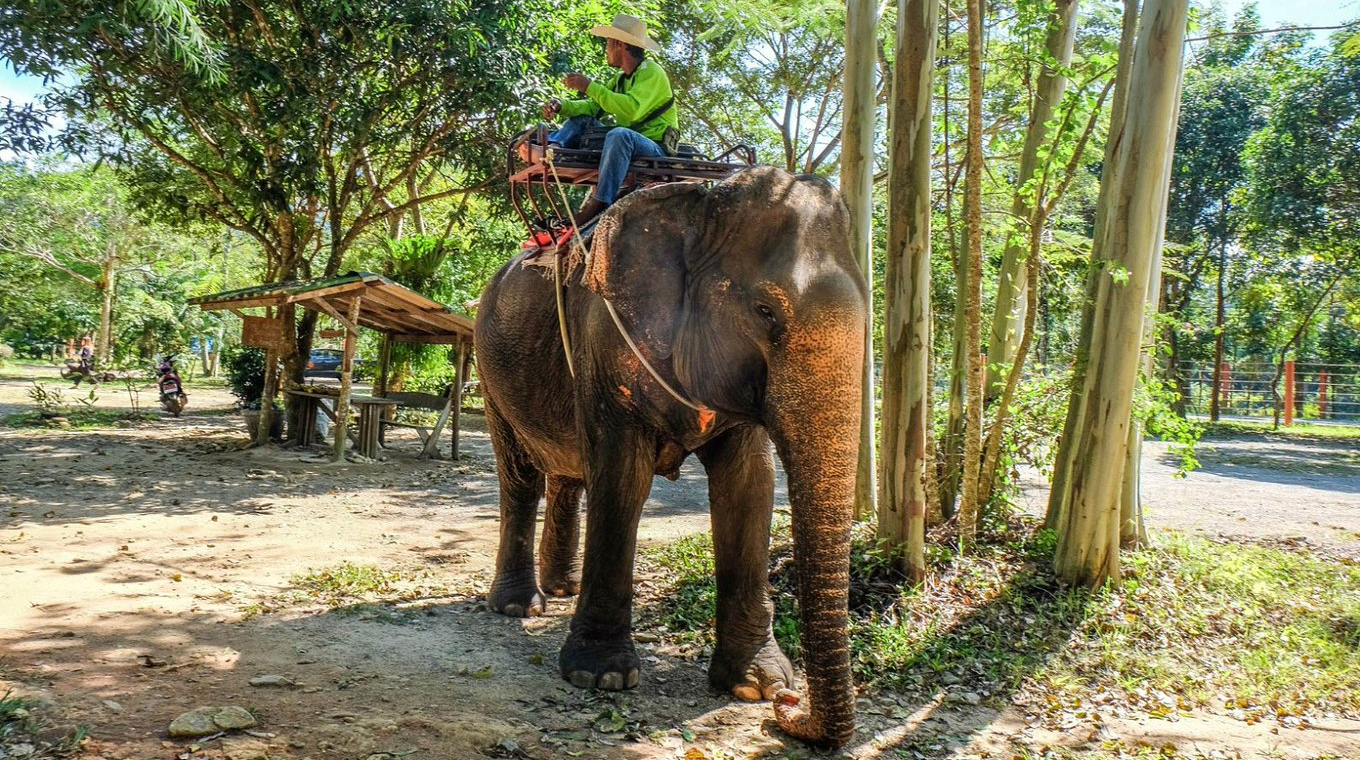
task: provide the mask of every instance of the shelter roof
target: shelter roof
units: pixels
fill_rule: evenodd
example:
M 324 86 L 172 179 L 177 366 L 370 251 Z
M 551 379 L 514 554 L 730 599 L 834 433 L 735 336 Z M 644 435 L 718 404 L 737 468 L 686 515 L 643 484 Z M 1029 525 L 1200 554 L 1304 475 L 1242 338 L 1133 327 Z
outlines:
M 474 322 L 472 318 L 454 312 L 448 307 L 377 274 L 366 272 L 350 272 L 340 276 L 303 281 L 285 281 L 194 297 L 187 302 L 207 310 L 236 310 L 255 307 L 279 307 L 292 304 L 329 314 L 343 324 L 353 298 L 360 297 L 358 325 L 390 334 L 394 341 L 420 343 L 455 343 L 471 340 Z

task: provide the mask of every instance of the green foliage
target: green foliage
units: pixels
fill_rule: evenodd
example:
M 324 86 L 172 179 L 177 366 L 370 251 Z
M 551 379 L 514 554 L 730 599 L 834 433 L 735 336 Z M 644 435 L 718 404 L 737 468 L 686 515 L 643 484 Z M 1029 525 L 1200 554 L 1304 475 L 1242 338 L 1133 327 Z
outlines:
M 1020 485 L 1020 466 L 1026 465 L 1036 468 L 1046 477 L 1051 476 L 1058 441 L 1064 425 L 1070 391 L 1070 376 L 1066 374 L 1035 374 L 1021 379 L 1017 387 L 1003 435 L 998 461 L 997 483 L 994 488 L 994 498 L 1009 500 L 1017 493 Z
M 1336 50 L 1300 68 L 1295 76 L 1281 86 L 1265 129 L 1253 138 L 1248 148 L 1250 163 L 1250 191 L 1244 195 L 1252 221 L 1247 231 L 1254 245 L 1292 252 L 1312 254 L 1344 262 L 1360 256 L 1360 227 L 1356 227 L 1360 214 L 1360 60 Z
M 58 415 L 67 407 L 63 392 L 57 388 L 34 381 L 31 387 L 27 390 L 27 394 L 37 407 L 41 413 L 48 415 Z
M 333 567 L 309 570 L 292 577 L 293 585 L 314 598 L 324 601 L 333 606 L 355 599 L 372 598 L 392 593 L 401 577 L 400 573 L 386 571 L 374 565 L 345 562 Z
M 1360 672 L 1353 666 L 1360 635 L 1360 570 L 1297 551 L 1247 544 L 1225 543 L 1174 533 L 1160 533 L 1153 548 L 1125 553 L 1125 579 L 1095 592 L 1061 586 L 1048 570 L 1055 536 L 1032 526 L 1014 523 L 983 543 L 975 557 L 944 555 L 933 559 L 930 585 L 911 588 L 887 575 L 867 531 L 856 532 L 851 573 L 851 647 L 856 679 L 862 684 L 927 695 L 950 683 L 1006 699 L 1019 691 L 1059 716 L 1071 702 L 1107 691 L 1131 708 L 1161 716 L 1191 710 L 1221 695 L 1250 720 L 1331 711 L 1360 712 Z M 708 641 L 714 589 L 706 535 L 645 551 L 644 558 L 656 575 L 674 580 L 644 608 L 643 625 L 662 623 L 679 641 Z M 774 538 L 777 629 L 795 625 L 787 533 L 780 529 Z
M 110 170 L 65 164 L 47 158 L 32 164 L 0 164 L 0 299 L 0 337 L 25 345 L 64 342 L 65 337 L 97 333 L 103 296 L 109 294 L 113 356 L 100 358 L 102 364 L 149 358 L 158 351 L 183 345 L 186 332 L 205 327 L 202 313 L 185 305 L 186 292 L 215 268 L 197 256 L 202 243 L 194 231 L 177 231 L 139 218 L 131 206 L 128 191 Z
M 230 390 L 242 406 L 249 408 L 257 408 L 263 394 L 265 379 L 265 350 L 255 347 L 238 346 L 223 353 L 222 364 Z

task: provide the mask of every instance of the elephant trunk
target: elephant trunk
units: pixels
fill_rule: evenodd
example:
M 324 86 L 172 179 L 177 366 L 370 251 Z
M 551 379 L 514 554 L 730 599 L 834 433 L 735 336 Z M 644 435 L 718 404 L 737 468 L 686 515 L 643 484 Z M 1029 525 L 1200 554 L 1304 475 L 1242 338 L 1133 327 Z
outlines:
M 859 439 L 864 317 L 862 308 L 818 308 L 817 324 L 789 333 L 784 361 L 771 366 L 768 425 L 788 475 L 803 647 L 810 705 L 803 705 L 799 694 L 785 690 L 775 697 L 775 709 L 780 727 L 787 733 L 814 744 L 833 747 L 845 744 L 853 736 L 855 697 L 848 640 L 850 544 Z

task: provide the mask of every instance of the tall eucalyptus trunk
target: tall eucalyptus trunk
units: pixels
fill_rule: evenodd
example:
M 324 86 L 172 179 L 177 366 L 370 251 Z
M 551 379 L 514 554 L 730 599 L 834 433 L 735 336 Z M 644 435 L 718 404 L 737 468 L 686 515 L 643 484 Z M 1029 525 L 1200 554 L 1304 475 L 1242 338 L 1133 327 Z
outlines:
M 998 277 L 996 303 L 989 335 L 986 398 L 990 401 L 1001 393 L 1006 381 L 1007 370 L 1016 359 L 1020 328 L 1028 307 L 1026 293 L 1028 280 L 1025 263 L 1030 251 L 1030 231 L 1025 228 L 1036 218 L 1035 209 L 1044 202 L 1039 185 L 1039 151 L 1049 138 L 1049 124 L 1066 89 L 1067 79 L 1063 72 L 1071 65 L 1077 25 L 1077 0 L 1054 0 L 1049 17 L 1044 60 L 1038 78 L 1026 131 L 1011 209 L 1012 231 L 1007 240 Z
M 967 265 L 966 318 L 967 398 L 964 429 L 962 499 L 959 511 L 960 549 L 965 552 L 971 551 L 975 540 L 980 501 L 981 439 L 984 370 L 981 348 L 982 215 L 981 207 L 982 151 L 982 110 L 983 92 L 982 47 L 983 14 L 981 0 L 967 0 L 969 92 L 965 189 L 965 213 L 968 229 L 965 258 Z
M 931 133 L 935 54 L 939 0 L 899 0 L 890 123 L 891 130 L 888 239 L 886 269 L 882 466 L 878 512 L 878 537 L 902 557 L 907 575 L 917 583 L 925 577 L 924 536 L 927 507 L 927 467 L 932 465 L 927 444 L 930 437 L 929 378 L 932 315 L 930 307 L 931 211 Z
M 876 43 L 877 3 L 873 0 L 847 0 L 845 67 L 843 79 L 844 123 L 842 132 L 841 187 L 851 218 L 851 241 L 853 250 L 867 281 L 872 283 L 873 148 L 876 105 L 874 74 L 876 59 Z M 873 339 L 872 318 L 866 324 L 864 364 L 862 375 L 860 447 L 855 490 L 855 514 L 862 519 L 874 514 L 876 506 L 876 473 L 875 450 Z M 871 285 L 868 313 L 873 314 Z
M 1141 0 L 1125 0 L 1115 77 L 1114 93 L 1111 106 L 1110 125 L 1119 125 L 1124 122 L 1136 39 Z M 1057 531 L 1060 527 L 1060 506 L 1063 501 L 1052 498 L 1052 494 L 1065 491 L 1069 470 L 1055 467 L 1044 526 Z M 1111 169 L 1101 174 L 1096 214 L 1095 229 L 1103 229 L 1107 222 L 1109 206 L 1099 200 L 1112 196 L 1115 174 Z M 1095 312 L 1094 302 L 1088 300 L 1083 308 L 1078 340 L 1088 340 Z M 1112 126 L 1105 148 L 1103 167 L 1113 167 L 1118 143 L 1112 138 L 1116 128 Z M 1076 418 L 1069 413 L 1066 418 L 1060 441 L 1070 440 L 1075 434 Z M 1088 267 L 1086 292 L 1094 292 L 1098 273 L 1097 267 Z M 1098 252 L 1093 248 L 1093 258 Z
M 950 93 L 952 62 L 943 68 L 942 117 L 942 140 L 945 211 L 949 251 L 956 291 L 950 334 L 951 358 L 947 399 L 947 419 L 938 454 L 938 512 L 945 520 L 954 516 L 962 469 L 963 430 L 966 383 L 966 306 L 964 295 L 967 288 L 967 269 L 963 257 L 963 249 L 958 242 L 958 233 L 954 212 L 954 180 L 956 176 L 951 154 L 952 136 L 950 129 L 951 105 Z M 944 27 L 944 43 L 946 50 L 951 50 L 950 22 L 947 17 Z M 945 0 L 946 17 L 952 16 L 951 0 Z
M 1054 562 L 1057 575 L 1067 582 L 1095 587 L 1120 576 L 1120 508 L 1133 396 L 1143 337 L 1143 311 L 1165 219 L 1170 163 L 1167 153 L 1173 145 L 1188 0 L 1150 0 L 1139 17 L 1127 98 L 1120 121 L 1111 124 L 1112 160 L 1105 169 L 1113 175 L 1102 187 L 1087 293 L 1090 313 L 1079 342 L 1067 426 L 1069 432 L 1061 442 L 1055 466 L 1055 486 L 1050 497 L 1050 511 L 1056 514 L 1058 541 Z
M 1218 260 L 1216 286 L 1216 301 L 1213 379 L 1210 397 L 1210 421 L 1219 421 L 1222 406 L 1221 391 L 1223 384 L 1223 371 L 1225 347 L 1225 311 L 1226 242 L 1220 241 Z
M 1143 427 L 1141 420 L 1131 416 L 1120 499 L 1120 547 L 1124 549 L 1140 548 L 1148 543 L 1141 493 L 1141 462 Z M 1161 268 L 1165 238 L 1166 214 L 1164 209 L 1161 224 L 1153 250 L 1146 295 L 1141 366 L 1141 376 L 1144 381 L 1156 382 L 1155 352 L 1153 348 L 1156 338 L 1157 314 L 1162 303 L 1162 277 Z M 1165 152 L 1167 178 L 1171 176 L 1176 131 L 1172 129 Z M 1177 72 L 1174 121 L 1178 124 L 1183 80 L 1182 71 Z M 1166 209 L 1169 181 L 1162 202 L 1162 208 Z

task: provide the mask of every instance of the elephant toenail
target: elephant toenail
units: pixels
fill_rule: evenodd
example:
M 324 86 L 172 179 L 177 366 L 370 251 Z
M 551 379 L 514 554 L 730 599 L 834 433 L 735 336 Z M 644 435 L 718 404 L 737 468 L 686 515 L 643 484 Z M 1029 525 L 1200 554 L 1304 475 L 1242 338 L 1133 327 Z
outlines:
M 732 692 L 737 698 L 743 701 L 750 702 L 760 701 L 762 697 L 760 689 L 755 684 L 740 684 L 733 687 Z
M 580 670 L 575 670 L 570 675 L 570 682 L 575 686 L 581 688 L 592 688 L 595 684 L 595 678 L 594 674 L 588 671 Z
M 779 691 L 786 689 L 786 685 L 781 681 L 776 681 L 765 687 L 763 691 L 764 699 L 772 701 L 774 700 Z
M 609 672 L 602 675 L 599 680 L 599 688 L 607 690 L 622 690 L 624 681 L 623 675 L 616 672 Z
M 503 613 L 508 616 L 515 617 L 525 617 L 523 605 L 512 603 L 504 606 Z
M 636 688 L 639 682 L 639 671 L 637 668 L 633 668 L 628 672 L 627 683 L 627 689 Z

